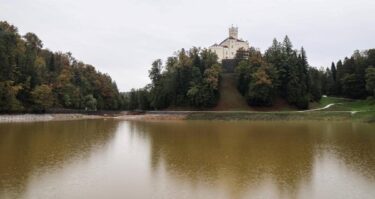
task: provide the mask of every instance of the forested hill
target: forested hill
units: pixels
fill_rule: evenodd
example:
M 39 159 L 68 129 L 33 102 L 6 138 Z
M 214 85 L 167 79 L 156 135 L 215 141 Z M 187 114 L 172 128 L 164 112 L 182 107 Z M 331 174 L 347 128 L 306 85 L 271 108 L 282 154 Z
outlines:
M 274 38 L 271 46 L 263 53 L 253 47 L 248 50 L 239 49 L 234 60 L 235 66 L 235 72 L 229 76 L 223 75 L 216 54 L 207 49 L 193 48 L 189 50 L 182 49 L 173 56 L 169 57 L 164 65 L 159 59 L 153 63 L 149 74 L 152 83 L 140 89 L 124 94 L 124 107 L 131 110 L 136 109 L 146 110 L 151 109 L 189 110 L 193 109 L 226 110 L 248 110 L 254 107 L 265 107 L 269 110 L 277 110 L 286 106 L 291 108 L 308 109 L 311 102 L 319 102 L 323 94 L 349 98 L 356 98 L 372 100 L 375 93 L 375 49 L 366 50 L 361 52 L 357 51 L 350 57 L 338 62 L 327 69 L 312 67 L 308 64 L 307 55 L 303 47 L 298 50 L 294 48 L 287 35 L 281 43 Z
M 41 40 L 34 33 L 28 33 L 23 36 L 20 35 L 16 27 L 4 21 L 0 23 L 0 112 L 27 112 L 34 111 L 41 112 L 51 108 L 61 108 L 94 110 L 99 109 L 112 110 L 121 108 L 121 98 L 116 84 L 109 75 L 101 73 L 92 66 L 77 60 L 69 53 L 53 52 L 44 48 Z
M 235 60 L 235 73 L 228 78 L 223 78 L 221 67 L 216 54 L 208 49 L 192 48 L 188 50 L 182 49 L 167 59 L 164 64 L 159 58 L 153 63 L 149 72 L 151 83 L 140 89 L 133 89 L 129 92 L 119 93 L 116 83 L 106 74 L 101 73 L 92 66 L 77 60 L 69 53 L 53 52 L 43 47 L 42 42 L 34 33 L 27 33 L 22 37 L 18 32 L 17 28 L 6 22 L 0 22 L 0 113 L 29 112 L 42 112 L 53 109 L 110 110 L 157 110 L 164 109 L 175 110 L 179 109 L 192 110 L 218 110 L 217 107 L 229 107 L 234 110 L 247 110 L 246 103 L 251 106 L 274 107 L 276 99 L 281 99 L 290 105 L 300 109 L 308 109 L 311 102 L 319 101 L 323 94 L 351 98 L 372 99 L 375 94 L 375 49 L 363 51 L 357 51 L 350 57 L 338 62 L 327 69 L 319 69 L 309 66 L 305 49 L 295 50 L 287 35 L 281 43 L 275 39 L 270 47 L 263 53 L 254 48 L 238 51 Z M 235 102 L 239 105 L 221 106 L 221 105 Z M 232 82 L 222 82 L 222 78 Z

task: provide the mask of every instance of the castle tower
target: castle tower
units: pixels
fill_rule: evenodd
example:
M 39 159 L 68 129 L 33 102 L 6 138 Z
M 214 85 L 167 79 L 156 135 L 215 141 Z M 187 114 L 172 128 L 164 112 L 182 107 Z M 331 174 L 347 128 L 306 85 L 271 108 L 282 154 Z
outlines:
M 245 50 L 245 51 L 249 49 L 249 44 L 248 42 L 238 38 L 238 27 L 234 27 L 233 24 L 229 29 L 229 37 L 228 37 L 220 43 L 219 44 L 215 44 L 208 48 L 212 51 L 215 52 L 218 57 L 218 61 L 221 62 L 224 60 L 234 60 L 238 50 L 241 49 Z
M 233 26 L 229 28 L 229 37 L 233 37 L 232 38 L 238 39 L 238 27 L 233 27 Z

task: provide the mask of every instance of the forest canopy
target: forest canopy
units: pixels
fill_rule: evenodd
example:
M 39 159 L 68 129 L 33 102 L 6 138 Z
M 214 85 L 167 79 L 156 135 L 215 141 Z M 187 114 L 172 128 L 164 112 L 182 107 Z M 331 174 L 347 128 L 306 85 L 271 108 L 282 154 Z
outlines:
M 170 107 L 207 108 L 214 107 L 217 103 L 219 99 L 219 83 L 221 68 L 216 54 L 206 49 L 194 48 L 188 50 L 182 49 L 176 53 L 176 56 L 169 57 L 164 65 L 160 59 L 153 62 L 149 74 L 152 83 L 148 85 L 145 88 L 134 90 L 124 94 L 124 104 L 127 104 L 127 109 L 132 110 L 139 109 L 143 110 L 152 109 L 160 110 Z
M 313 67 L 308 64 L 306 50 L 302 47 L 298 50 L 294 48 L 290 39 L 287 35 L 281 43 L 274 38 L 271 46 L 263 53 L 254 47 L 247 50 L 241 49 L 236 53 L 234 70 L 236 77 L 238 90 L 244 97 L 250 106 L 273 106 L 277 99 L 285 100 L 290 105 L 300 109 L 308 109 L 311 102 L 319 102 L 323 95 L 327 95 L 357 99 L 363 99 L 375 95 L 375 48 L 361 52 L 357 51 L 349 58 L 339 61 L 326 69 Z M 219 86 L 221 82 L 220 74 L 224 72 L 220 63 L 218 63 L 216 54 L 207 49 L 193 48 L 187 51 L 183 49 L 177 52 L 175 56 L 169 57 L 164 65 L 161 60 L 156 60 L 148 73 L 152 83 L 141 89 L 131 91 L 122 95 L 125 109 L 133 110 L 137 109 L 147 110 L 184 107 L 191 108 L 206 108 L 215 107 L 220 99 L 220 93 Z
M 2 20 L 0 23 L 0 112 L 42 112 L 52 108 L 78 109 L 93 110 L 113 110 L 120 109 L 122 104 L 121 98 L 116 84 L 109 75 L 99 72 L 92 66 L 77 60 L 69 53 L 53 52 L 47 49 L 43 48 L 43 42 L 33 33 L 27 33 L 21 37 L 16 27 Z
M 323 77 L 322 88 L 322 92 L 325 94 L 335 96 L 340 96 L 354 99 L 358 99 L 373 98 L 375 94 L 375 49 L 370 49 L 363 51 L 355 51 L 351 57 L 346 57 L 342 60 L 338 60 L 336 63 L 332 62 L 331 67 L 326 68 L 326 70 L 322 71 Z

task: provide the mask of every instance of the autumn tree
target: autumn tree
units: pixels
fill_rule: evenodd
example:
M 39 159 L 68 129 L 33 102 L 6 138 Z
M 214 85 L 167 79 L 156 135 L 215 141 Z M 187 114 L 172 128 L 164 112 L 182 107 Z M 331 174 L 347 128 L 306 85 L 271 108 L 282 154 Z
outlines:
M 33 107 L 35 111 L 45 111 L 53 105 L 53 99 L 52 90 L 48 85 L 42 84 L 43 85 L 36 86 L 31 93 L 31 95 L 34 107 L 33 105 Z

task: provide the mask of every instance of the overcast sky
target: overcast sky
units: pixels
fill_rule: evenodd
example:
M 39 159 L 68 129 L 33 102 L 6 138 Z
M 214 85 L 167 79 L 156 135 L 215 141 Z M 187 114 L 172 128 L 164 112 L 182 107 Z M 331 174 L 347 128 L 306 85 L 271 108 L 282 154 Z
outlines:
M 194 46 L 201 47 L 208 47 L 213 44 L 221 41 L 227 37 L 228 27 L 233 24 L 239 27 L 239 37 L 249 41 L 250 45 L 258 48 L 263 51 L 270 46 L 273 38 L 281 40 L 285 35 L 289 35 L 296 49 L 302 46 L 306 49 L 310 66 L 329 66 L 331 62 L 352 54 L 355 49 L 363 50 L 375 47 L 375 0 L 369 0 L 192 0 L 103 0 L 99 1 L 91 0 L 0 0 L 0 20 L 5 20 L 17 26 L 21 34 L 28 32 L 35 32 L 43 42 L 45 47 L 55 51 L 72 52 L 74 57 L 86 63 L 94 65 L 100 71 L 109 74 L 117 83 L 120 91 L 126 91 L 134 87 L 142 87 L 149 82 L 148 71 L 153 60 L 160 58 L 164 60 L 177 50 Z

